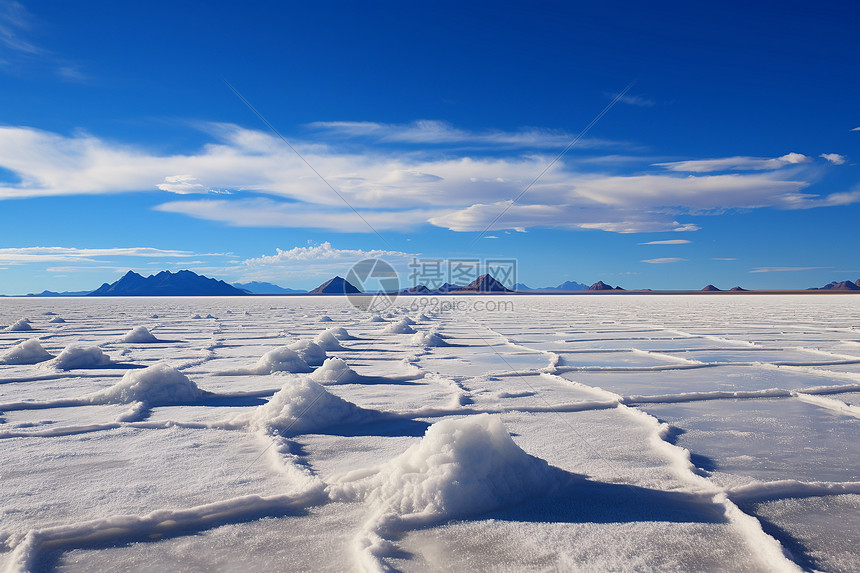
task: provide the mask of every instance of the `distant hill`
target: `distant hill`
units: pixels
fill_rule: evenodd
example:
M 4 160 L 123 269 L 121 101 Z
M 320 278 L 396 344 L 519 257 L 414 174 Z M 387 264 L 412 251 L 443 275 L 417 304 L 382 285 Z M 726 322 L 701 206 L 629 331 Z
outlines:
M 484 274 L 479 277 L 468 285 L 457 291 L 459 292 L 513 292 L 502 284 L 489 274 Z
M 822 287 L 818 288 L 812 288 L 807 290 L 829 290 L 852 291 L 860 291 L 860 278 L 857 282 L 846 281 L 838 282 L 834 281 Z
M 40 293 L 30 293 L 25 296 L 30 297 L 68 297 L 85 296 L 93 292 L 89 290 L 85 291 L 71 291 L 57 292 L 45 290 Z
M 435 292 L 446 293 L 461 290 L 463 287 L 459 285 L 451 284 L 446 282 L 441 286 L 435 290 Z
M 589 286 L 585 284 L 574 281 L 566 281 L 555 287 L 546 287 L 541 290 L 553 290 L 572 291 L 576 291 L 589 290 Z
M 711 284 L 709 284 L 704 287 L 701 290 L 705 292 L 721 292 L 721 289 L 718 288 Z
M 106 283 L 91 293 L 87 296 L 239 296 L 247 294 L 223 281 L 202 276 L 187 270 L 182 270 L 176 273 L 168 271 L 163 271 L 145 278 L 131 270 L 119 280 L 111 284 Z
M 514 286 L 514 290 L 517 291 L 528 291 L 535 290 L 522 283 L 516 283 Z
M 401 290 L 402 293 L 407 294 L 424 294 L 432 292 L 428 287 L 422 284 L 420 284 L 415 286 L 407 288 Z
M 244 290 L 252 294 L 259 294 L 263 295 L 268 294 L 285 294 L 306 293 L 306 290 L 299 290 L 282 287 L 272 283 L 256 281 L 245 283 L 232 283 L 233 286 L 239 289 Z
M 309 294 L 358 294 L 362 292 L 357 288 L 346 280 L 339 276 L 334 277 L 309 292 Z
M 589 286 L 587 290 L 594 291 L 622 290 L 625 290 L 618 287 L 613 287 L 607 284 L 602 281 L 599 281 Z
M 747 289 L 745 289 L 739 286 L 735 286 L 730 289 L 730 291 L 739 292 L 747 292 Z

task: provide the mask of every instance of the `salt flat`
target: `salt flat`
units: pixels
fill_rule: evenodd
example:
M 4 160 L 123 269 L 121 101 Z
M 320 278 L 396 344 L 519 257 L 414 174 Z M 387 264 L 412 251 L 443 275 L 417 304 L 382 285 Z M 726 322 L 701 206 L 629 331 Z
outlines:
M 0 299 L 0 568 L 10 571 L 468 570 L 547 570 L 858 571 L 860 562 L 860 296 L 586 296 L 402 297 L 380 314 L 371 316 L 338 297 Z

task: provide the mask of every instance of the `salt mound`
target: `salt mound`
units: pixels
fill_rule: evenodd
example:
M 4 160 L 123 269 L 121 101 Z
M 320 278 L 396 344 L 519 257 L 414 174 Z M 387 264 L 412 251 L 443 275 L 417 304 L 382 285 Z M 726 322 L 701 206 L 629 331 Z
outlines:
M 422 321 L 427 321 L 431 320 L 426 314 L 422 313 L 417 316 L 417 320 Z
M 327 330 L 320 333 L 314 338 L 314 342 L 327 351 L 340 350 L 344 350 L 339 341 L 330 331 Z
M 314 342 L 306 340 L 302 340 L 288 345 L 287 348 L 293 350 L 310 366 L 321 366 L 326 358 L 326 351 L 318 344 Z
M 416 322 L 408 316 L 401 319 L 401 322 L 403 322 L 409 325 L 414 325 L 417 323 Z
M 373 323 L 380 322 L 387 322 L 386 320 L 379 315 L 378 314 L 374 314 L 366 321 L 369 322 Z
M 66 348 L 57 356 L 43 365 L 61 370 L 65 370 L 95 368 L 106 366 L 112 364 L 110 357 L 97 347 L 82 347 L 73 345 Z
M 23 318 L 10 325 L 5 328 L 5 331 L 10 332 L 17 332 L 28 331 L 32 330 L 29 319 Z
M 417 332 L 405 321 L 408 320 L 404 318 L 396 322 L 391 323 L 382 330 L 386 333 L 405 334 L 413 334 Z
M 142 343 L 161 342 L 144 326 L 137 326 L 121 338 L 119 342 L 136 343 Z
M 338 340 L 350 340 L 357 338 L 353 336 L 343 327 L 332 327 L 325 330 Z
M 311 374 L 311 378 L 315 381 L 323 385 L 336 384 L 346 384 L 356 382 L 361 376 L 350 368 L 344 360 L 336 357 L 326 359 L 322 366 L 318 368 Z
M 62 318 L 58 316 L 56 316 L 56 317 L 50 320 L 49 319 L 49 323 L 65 323 L 66 321 Z
M 58 314 L 51 311 L 48 311 L 43 313 L 44 316 L 55 316 Z
M 353 336 L 343 327 L 332 327 L 326 330 L 326 332 L 330 332 L 336 339 L 341 340 L 353 340 L 358 338 Z
M 296 351 L 286 347 L 280 347 L 264 354 L 259 360 L 252 371 L 257 374 L 271 374 L 275 372 L 308 373 L 313 369 L 300 356 Z
M 11 365 L 17 365 L 34 364 L 48 360 L 54 357 L 42 347 L 39 340 L 34 338 L 22 342 L 9 349 L 0 359 L 0 363 Z
M 173 405 L 185 403 L 199 399 L 206 394 L 193 382 L 180 372 L 166 363 L 161 362 L 140 370 L 130 370 L 123 376 L 122 380 L 113 386 L 91 396 L 90 400 L 96 403 L 121 403 L 142 402 L 148 406 Z
M 411 339 L 410 344 L 414 346 L 431 347 L 440 347 L 449 346 L 449 344 L 438 334 L 434 332 L 417 332 Z
M 256 408 L 247 420 L 241 416 L 236 421 L 247 421 L 250 429 L 272 434 L 278 434 L 285 436 L 316 432 L 331 426 L 366 422 L 376 416 L 375 412 L 363 409 L 332 394 L 307 376 L 293 375 L 290 380 L 265 404 Z
M 202 319 L 203 317 L 201 315 L 197 314 L 196 313 L 193 317 L 192 315 L 192 319 Z
M 159 318 L 159 315 L 155 314 L 154 314 L 150 315 L 151 320 L 152 319 L 156 319 Z
M 422 440 L 397 457 L 375 468 L 356 470 L 344 475 L 329 490 L 335 500 L 370 500 L 380 513 L 395 514 L 401 521 L 408 519 L 421 524 L 481 513 L 511 505 L 551 489 L 559 483 L 560 470 L 553 468 L 545 461 L 528 454 L 515 444 L 498 416 L 479 414 L 462 419 L 440 421 L 428 428 Z
M 333 322 L 333 320 L 328 316 L 323 316 L 319 318 L 319 322 Z

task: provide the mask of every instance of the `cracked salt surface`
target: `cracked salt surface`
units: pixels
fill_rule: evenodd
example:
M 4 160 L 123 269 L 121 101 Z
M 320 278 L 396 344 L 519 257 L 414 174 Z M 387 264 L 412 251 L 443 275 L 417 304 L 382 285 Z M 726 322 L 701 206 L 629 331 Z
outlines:
M 377 323 L 339 298 L 279 297 L 175 299 L 0 299 L 0 324 L 20 326 L 0 331 L 0 377 L 0 571 L 214 570 L 512 570 L 857 570 L 860 559 L 856 515 L 860 484 L 860 363 L 858 297 L 625 297 L 515 296 L 504 313 L 411 311 L 406 296 Z

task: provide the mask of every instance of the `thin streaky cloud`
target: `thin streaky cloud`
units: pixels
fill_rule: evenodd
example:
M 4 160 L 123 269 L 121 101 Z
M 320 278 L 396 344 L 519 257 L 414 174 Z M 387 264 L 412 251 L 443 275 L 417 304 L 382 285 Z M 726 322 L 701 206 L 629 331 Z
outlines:
M 810 266 L 808 267 L 757 267 L 749 271 L 751 273 L 783 272 L 791 272 L 802 271 L 817 270 L 826 269 L 830 267 Z
M 32 55 L 43 53 L 43 51 L 23 36 L 32 28 L 32 17 L 23 5 L 18 2 L 0 2 L 0 44 L 13 51 Z
M 406 144 L 467 145 L 476 145 L 490 147 L 528 148 L 558 148 L 568 143 L 573 136 L 563 131 L 551 129 L 531 128 L 515 131 L 488 130 L 484 131 L 471 131 L 458 128 L 447 122 L 438 120 L 418 120 L 405 124 L 394 124 L 364 121 L 340 121 L 314 122 L 307 124 L 309 128 L 342 138 L 366 138 L 381 142 Z M 620 143 L 599 139 L 588 139 L 580 142 L 580 147 L 603 147 L 615 145 Z
M 740 156 L 720 158 L 657 163 L 653 165 L 673 171 L 692 172 L 735 171 L 757 171 L 776 170 L 786 166 L 810 162 L 812 160 L 806 155 L 794 152 L 790 152 L 782 156 L 774 158 L 767 158 Z
M 689 244 L 693 242 L 685 239 L 673 239 L 671 240 L 659 240 L 640 243 L 638 245 L 672 245 Z
M 647 259 L 640 261 L 644 263 L 655 264 L 664 264 L 680 262 L 687 261 L 687 259 L 674 257 L 668 257 L 664 258 Z
M 113 248 L 85 248 L 63 247 L 23 247 L 21 248 L 0 248 L 0 260 L 4 263 L 51 262 L 73 261 L 82 262 L 97 262 L 94 257 L 113 257 L 118 256 L 164 258 L 174 258 L 195 257 L 201 255 L 190 251 L 166 250 L 147 247 Z
M 656 102 L 646 97 L 638 95 L 626 94 L 620 97 L 618 102 L 640 107 L 653 107 L 656 103 Z M 607 93 L 606 96 L 612 98 L 617 96 L 617 94 L 611 94 Z
M 738 259 L 734 257 L 715 257 L 710 260 L 721 261 L 735 261 Z

